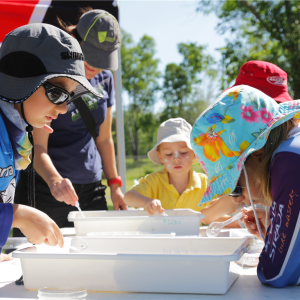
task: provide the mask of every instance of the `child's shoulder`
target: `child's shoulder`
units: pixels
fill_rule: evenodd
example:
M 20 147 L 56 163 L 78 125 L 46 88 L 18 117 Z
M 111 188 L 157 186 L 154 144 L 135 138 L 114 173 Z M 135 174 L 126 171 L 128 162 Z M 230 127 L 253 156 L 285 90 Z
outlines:
M 192 170 L 193 174 L 193 176 L 196 176 L 203 180 L 208 180 L 208 178 L 206 174 L 204 173 L 199 173 L 195 171 Z
M 167 173 L 165 169 L 162 170 L 157 172 L 155 172 L 145 175 L 145 177 L 141 178 L 140 181 L 145 180 L 150 181 L 154 181 L 159 180 L 159 179 L 164 177 L 167 176 Z
M 161 186 L 162 183 L 168 179 L 167 173 L 162 170 L 160 171 L 148 174 L 145 176 L 139 179 L 137 183 L 131 188 L 135 190 L 137 189 L 150 187 L 155 189 L 157 186 Z
M 192 170 L 192 178 L 191 185 L 196 187 L 200 187 L 203 188 L 203 187 L 207 188 L 208 184 L 208 178 L 206 174 L 204 173 L 198 173 Z

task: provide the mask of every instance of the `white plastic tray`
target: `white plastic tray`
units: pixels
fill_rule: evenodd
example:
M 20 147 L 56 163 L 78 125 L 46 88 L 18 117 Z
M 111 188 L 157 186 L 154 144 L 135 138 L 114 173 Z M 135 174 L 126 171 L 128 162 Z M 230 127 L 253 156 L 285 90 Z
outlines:
M 189 209 L 175 209 L 173 210 L 164 210 L 169 216 L 164 216 L 157 214 L 150 216 L 146 211 L 142 210 L 114 211 L 87 211 L 83 212 L 85 217 L 82 217 L 80 213 L 75 211 L 69 213 L 68 217 L 68 221 L 73 222 L 77 236 L 83 236 L 93 232 L 120 232 L 124 231 L 129 232 L 137 231 L 144 232 L 174 233 L 177 235 L 199 235 L 199 228 L 201 221 L 205 216 L 199 212 Z
M 79 253 L 69 253 L 69 249 L 59 249 L 58 247 L 36 246 L 13 252 L 13 256 L 21 259 L 25 288 L 30 289 L 38 289 L 45 286 L 64 286 L 85 287 L 90 291 L 133 292 L 180 293 L 224 294 L 239 275 L 233 269 L 234 263 L 249 249 L 252 239 L 246 238 L 229 238 L 177 237 L 130 237 L 126 236 L 104 237 L 87 237 L 82 237 L 89 243 L 89 247 Z

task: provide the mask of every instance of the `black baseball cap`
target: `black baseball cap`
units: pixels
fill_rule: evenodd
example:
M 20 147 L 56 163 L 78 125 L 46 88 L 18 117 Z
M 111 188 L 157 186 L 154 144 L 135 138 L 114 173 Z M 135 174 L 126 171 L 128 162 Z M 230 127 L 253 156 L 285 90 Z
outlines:
M 15 103 L 23 102 L 29 97 L 45 82 L 50 79 L 58 77 L 66 77 L 72 79 L 80 84 L 81 93 L 85 93 L 89 92 L 93 94 L 97 97 L 102 97 L 91 85 L 85 76 L 84 57 L 78 41 L 62 30 L 49 24 L 36 23 L 20 27 L 7 34 L 0 49 L 0 99 L 8 102 Z

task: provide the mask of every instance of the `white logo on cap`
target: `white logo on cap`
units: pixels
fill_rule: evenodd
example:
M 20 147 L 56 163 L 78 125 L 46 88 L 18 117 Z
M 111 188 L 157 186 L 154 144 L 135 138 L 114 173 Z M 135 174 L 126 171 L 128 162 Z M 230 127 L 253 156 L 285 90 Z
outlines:
M 284 78 L 283 78 L 276 76 L 271 76 L 273 77 L 269 77 L 268 76 L 267 81 L 270 83 L 274 85 L 283 86 L 287 85 L 287 80 Z

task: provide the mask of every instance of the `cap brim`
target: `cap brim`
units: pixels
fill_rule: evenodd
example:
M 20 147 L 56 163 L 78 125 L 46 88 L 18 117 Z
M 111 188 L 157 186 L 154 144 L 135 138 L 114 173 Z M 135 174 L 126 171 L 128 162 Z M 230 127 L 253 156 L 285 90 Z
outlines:
M 157 148 L 161 143 L 165 143 L 182 142 L 186 142 L 188 148 L 192 150 L 193 151 L 191 144 L 189 139 L 182 135 L 178 135 L 174 136 L 171 136 L 162 140 L 158 143 L 156 143 L 154 147 L 147 153 L 148 157 L 153 163 L 157 164 L 162 165 L 162 164 L 157 153 Z M 196 158 L 195 161 L 192 163 L 197 162 Z
M 98 48 L 96 48 L 87 43 L 83 42 L 82 46 L 82 50 L 84 54 L 85 58 L 85 61 L 91 66 L 95 68 L 116 71 L 118 68 L 118 49 L 116 49 L 112 51 L 105 51 Z
M 240 85 L 245 85 L 256 88 L 257 89 L 264 93 L 276 101 L 276 102 L 281 103 L 286 102 L 293 101 L 293 100 L 289 94 L 288 92 L 280 92 L 274 89 L 267 89 L 264 87 L 260 87 L 256 85 L 251 85 L 243 83 L 236 82 L 235 84 L 228 88 L 222 91 L 223 92 L 224 92 L 232 88 L 233 87 Z
M 66 77 L 73 80 L 77 82 L 85 89 L 85 93 L 89 92 L 93 94 L 97 97 L 102 98 L 102 96 L 94 89 L 86 78 L 82 76 L 77 75 L 65 74 L 47 74 L 33 77 L 21 78 L 13 77 L 0 72 L 0 100 L 13 103 L 17 103 L 22 102 L 29 98 L 44 82 L 53 78 L 62 77 Z M 81 93 L 83 95 L 83 89 Z

